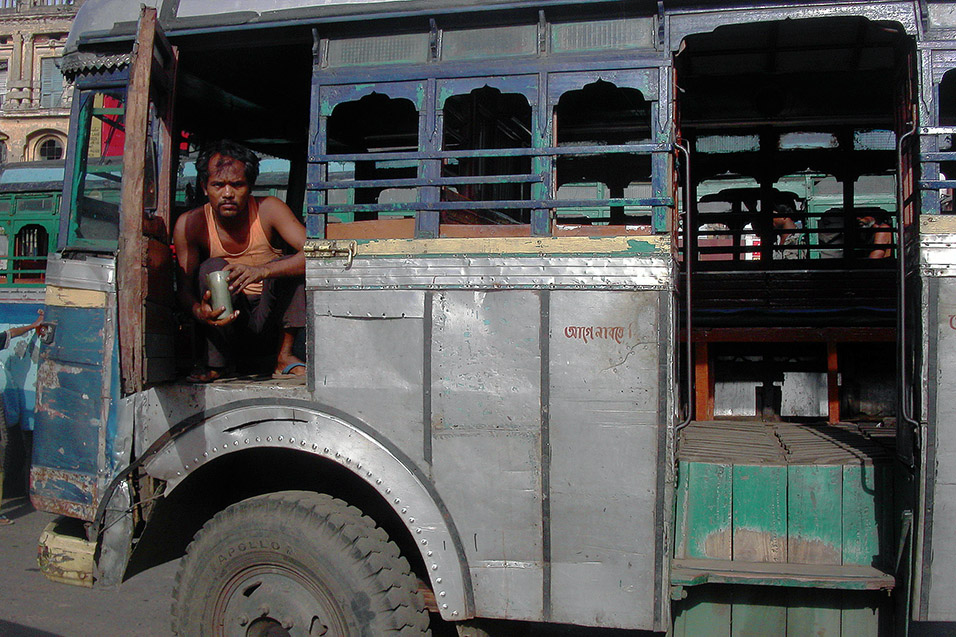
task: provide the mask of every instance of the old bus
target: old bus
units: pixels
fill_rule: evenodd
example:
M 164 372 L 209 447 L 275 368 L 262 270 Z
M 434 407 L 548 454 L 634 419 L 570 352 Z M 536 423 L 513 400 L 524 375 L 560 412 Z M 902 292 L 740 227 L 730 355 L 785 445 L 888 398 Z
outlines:
M 78 14 L 62 66 L 76 84 L 60 231 L 49 261 L 32 485 L 33 504 L 65 517 L 41 538 L 41 562 L 51 577 L 110 586 L 149 560 L 182 558 L 172 609 L 176 634 L 554 634 L 555 630 L 643 630 L 690 634 L 903 634 L 915 622 L 956 622 L 956 395 L 946 390 L 956 367 L 956 217 L 951 215 L 956 166 L 956 12 L 948 2 L 921 0 L 775 2 L 599 0 L 148 0 L 142 12 L 133 3 L 87 0 Z M 177 176 L 195 148 L 222 137 L 290 162 L 286 198 L 307 227 L 307 374 L 303 382 L 252 377 L 189 384 L 191 324 L 175 304 L 170 228 L 180 213 Z M 90 195 L 91 178 L 106 175 L 122 185 L 118 203 Z

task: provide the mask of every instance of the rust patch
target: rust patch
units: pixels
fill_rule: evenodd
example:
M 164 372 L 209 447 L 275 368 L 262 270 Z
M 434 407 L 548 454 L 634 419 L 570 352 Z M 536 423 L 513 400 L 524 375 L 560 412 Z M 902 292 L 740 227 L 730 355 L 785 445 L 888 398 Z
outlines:
M 89 521 L 95 517 L 97 490 L 94 477 L 82 474 L 44 467 L 33 466 L 31 470 L 31 503 L 39 510 Z

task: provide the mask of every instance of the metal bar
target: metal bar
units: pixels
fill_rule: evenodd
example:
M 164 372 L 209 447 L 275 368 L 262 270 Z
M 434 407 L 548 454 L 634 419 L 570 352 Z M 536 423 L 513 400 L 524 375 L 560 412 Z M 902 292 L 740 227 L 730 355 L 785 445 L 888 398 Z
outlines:
M 604 207 L 613 205 L 633 207 L 674 206 L 673 201 L 665 199 L 604 199 L 602 200 L 526 200 L 454 202 L 405 202 L 385 204 L 352 204 L 309 206 L 308 212 L 312 214 L 326 213 L 367 212 L 407 212 L 441 210 L 483 210 L 506 209 L 588 207 Z
M 345 162 L 368 161 L 400 161 L 426 159 L 487 158 L 527 156 L 584 155 L 622 153 L 631 153 L 648 154 L 656 152 L 669 152 L 673 149 L 670 144 L 652 143 L 642 144 L 608 145 L 595 145 L 556 147 L 466 150 L 452 151 L 447 150 L 382 152 L 368 153 L 319 154 L 311 158 L 313 162 Z
M 412 178 L 371 180 L 321 181 L 310 184 L 310 188 L 321 189 L 382 188 L 457 185 L 496 183 L 535 183 L 543 181 L 542 175 L 492 175 L 473 177 Z
M 956 189 L 956 180 L 921 180 L 918 182 L 921 190 L 934 190 L 951 188 Z M 956 160 L 956 156 L 954 156 L 953 160 Z

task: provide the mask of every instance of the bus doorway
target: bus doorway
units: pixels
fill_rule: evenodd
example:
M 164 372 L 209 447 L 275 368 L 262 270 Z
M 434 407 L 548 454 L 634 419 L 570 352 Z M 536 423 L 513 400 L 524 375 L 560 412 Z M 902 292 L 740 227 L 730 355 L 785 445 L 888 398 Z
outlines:
M 891 26 L 856 17 L 737 24 L 687 38 L 675 61 L 681 134 L 691 147 L 691 237 L 681 257 L 690 261 L 692 276 L 692 339 L 696 348 L 694 401 L 697 420 L 732 417 L 837 423 L 849 420 L 882 422 L 895 417 L 895 337 L 899 215 L 897 209 L 897 108 L 900 69 L 905 63 L 903 34 Z
M 853 16 L 731 24 L 685 38 L 674 59 L 681 140 L 689 150 L 688 208 L 680 252 L 683 268 L 683 331 L 692 349 L 687 398 L 691 416 L 678 434 L 678 487 L 672 584 L 690 584 L 688 598 L 675 604 L 675 634 L 689 634 L 712 613 L 733 617 L 734 632 L 773 606 L 769 625 L 805 626 L 800 607 L 830 598 L 836 589 L 891 589 L 895 586 L 900 503 L 893 482 L 899 395 L 900 240 L 912 223 L 911 201 L 901 208 L 898 192 L 911 175 L 898 167 L 897 142 L 911 123 L 910 42 L 900 26 Z M 865 616 L 870 623 L 860 634 L 881 634 L 893 621 L 886 595 L 843 594 L 826 621 L 838 626 Z M 707 522 L 700 515 L 703 502 L 718 503 Z M 831 582 L 819 581 L 823 568 L 838 574 Z M 723 582 L 724 586 L 696 586 L 700 581 Z

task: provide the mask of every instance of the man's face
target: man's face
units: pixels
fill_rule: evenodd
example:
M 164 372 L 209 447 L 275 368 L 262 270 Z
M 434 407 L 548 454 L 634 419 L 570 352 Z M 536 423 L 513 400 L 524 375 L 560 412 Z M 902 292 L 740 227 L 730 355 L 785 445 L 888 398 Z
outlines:
M 245 166 L 243 162 L 217 153 L 210 158 L 209 165 L 209 177 L 203 189 L 215 214 L 224 219 L 229 219 L 237 217 L 246 213 L 248 207 L 250 192 L 250 187 L 245 176 Z
M 860 226 L 866 228 L 872 227 L 875 223 L 875 218 L 872 216 L 858 216 L 857 219 Z

